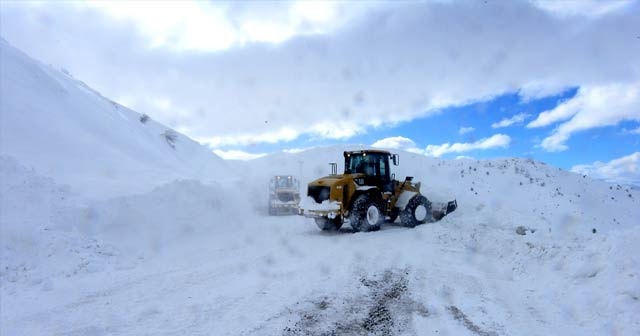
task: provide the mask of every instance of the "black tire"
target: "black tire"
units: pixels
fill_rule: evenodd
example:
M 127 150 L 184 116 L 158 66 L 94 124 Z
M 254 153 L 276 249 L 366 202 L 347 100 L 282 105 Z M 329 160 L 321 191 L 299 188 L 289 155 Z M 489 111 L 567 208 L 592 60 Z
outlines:
M 402 210 L 400 214 L 401 222 L 404 226 L 412 228 L 418 225 L 423 224 L 427 222 L 434 222 L 435 220 L 432 213 L 431 204 L 426 197 L 420 195 L 416 195 L 409 201 L 404 210 Z
M 319 229 L 323 230 L 324 231 L 336 231 L 340 229 L 342 225 L 342 222 L 339 217 L 337 217 L 333 219 L 323 217 L 321 218 L 315 218 L 315 222 Z
M 350 223 L 353 229 L 357 231 L 363 232 L 376 231 L 380 229 L 380 225 L 384 220 L 384 215 L 379 204 L 373 200 L 368 194 L 363 194 L 358 196 L 354 202 L 351 210 Z

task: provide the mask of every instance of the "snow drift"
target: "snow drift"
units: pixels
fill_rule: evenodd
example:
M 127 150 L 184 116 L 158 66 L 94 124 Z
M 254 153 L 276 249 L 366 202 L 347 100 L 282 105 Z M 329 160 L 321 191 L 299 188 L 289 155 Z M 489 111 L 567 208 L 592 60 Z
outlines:
M 147 191 L 158 185 L 179 178 L 194 178 L 202 180 L 222 175 L 226 172 L 224 161 L 204 147 L 183 135 L 104 97 L 67 73 L 35 61 L 11 46 L 4 40 L 0 40 L 0 132 L 0 154 L 15 157 L 21 163 L 33 168 L 63 184 L 73 184 L 74 191 L 88 196 L 101 197 Z

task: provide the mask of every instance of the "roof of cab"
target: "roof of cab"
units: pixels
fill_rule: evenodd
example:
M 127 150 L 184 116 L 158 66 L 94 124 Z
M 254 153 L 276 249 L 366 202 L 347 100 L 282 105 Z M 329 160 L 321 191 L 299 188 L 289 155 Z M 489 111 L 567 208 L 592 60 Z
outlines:
M 384 150 L 374 149 L 363 149 L 365 150 L 361 150 L 345 151 L 343 155 L 352 154 L 373 153 L 388 154 L 389 156 L 390 152 Z

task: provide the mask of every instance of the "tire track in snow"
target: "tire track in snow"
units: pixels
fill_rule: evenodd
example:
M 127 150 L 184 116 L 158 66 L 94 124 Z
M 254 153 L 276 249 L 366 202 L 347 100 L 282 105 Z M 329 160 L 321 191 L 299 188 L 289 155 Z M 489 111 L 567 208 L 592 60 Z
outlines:
M 466 329 L 480 336 L 497 336 L 498 334 L 493 331 L 488 331 L 481 329 L 478 325 L 468 318 L 468 316 L 456 306 L 452 305 L 446 308 L 451 314 L 455 320 L 460 321 Z
M 411 334 L 410 323 L 413 313 L 428 317 L 429 313 L 424 305 L 412 299 L 410 294 L 407 276 L 410 273 L 406 270 L 388 270 L 383 273 L 369 277 L 361 277 L 359 281 L 360 289 L 364 294 L 348 298 L 332 298 L 324 297 L 318 300 L 312 301 L 310 307 L 294 312 L 294 316 L 283 330 L 282 334 L 287 336 L 302 335 L 384 335 Z

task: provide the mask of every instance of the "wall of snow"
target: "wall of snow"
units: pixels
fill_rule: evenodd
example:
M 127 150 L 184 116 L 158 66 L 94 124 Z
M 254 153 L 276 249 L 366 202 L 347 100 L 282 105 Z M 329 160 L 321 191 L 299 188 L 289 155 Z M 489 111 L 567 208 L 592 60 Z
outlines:
M 60 71 L 36 61 L 11 46 L 5 40 L 0 40 L 0 143 L 0 154 L 14 157 L 21 163 L 38 170 L 41 174 L 55 178 L 58 182 L 73 186 L 75 192 L 94 197 L 100 197 L 130 194 L 147 191 L 158 185 L 180 178 L 185 179 L 216 180 L 228 174 L 224 161 L 196 142 L 150 119 L 144 120 L 141 115 L 104 97 L 81 82 Z

